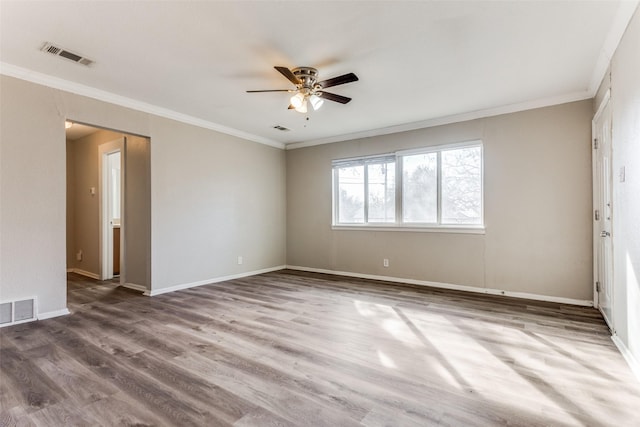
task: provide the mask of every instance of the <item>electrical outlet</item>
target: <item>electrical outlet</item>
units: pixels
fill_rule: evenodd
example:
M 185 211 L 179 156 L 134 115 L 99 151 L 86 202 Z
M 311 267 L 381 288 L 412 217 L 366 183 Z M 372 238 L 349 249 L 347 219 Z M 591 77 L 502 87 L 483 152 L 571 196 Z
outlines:
M 82 261 L 83 257 L 83 253 L 82 250 L 79 250 L 76 255 L 77 262 L 78 261 Z
M 238 256 L 237 259 L 237 263 L 238 265 L 242 265 L 243 263 L 243 258 L 242 256 Z
M 389 267 L 389 260 L 387 259 L 383 259 L 383 266 L 385 267 Z

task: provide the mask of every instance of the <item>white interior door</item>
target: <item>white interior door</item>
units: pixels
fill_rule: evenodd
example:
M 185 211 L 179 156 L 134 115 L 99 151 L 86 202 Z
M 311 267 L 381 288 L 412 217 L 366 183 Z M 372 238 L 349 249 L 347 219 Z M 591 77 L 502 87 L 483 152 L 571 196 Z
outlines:
M 121 194 L 121 176 L 122 172 L 121 165 L 121 151 L 107 153 L 107 178 L 106 182 L 107 214 L 107 226 L 108 230 L 107 247 L 107 279 L 112 279 L 115 275 L 119 274 L 119 266 L 117 272 L 115 268 L 116 260 L 116 255 L 120 253 L 119 247 L 116 252 L 116 244 L 114 236 L 114 229 L 120 228 L 121 218 L 121 208 L 120 204 Z
M 612 198 L 612 162 L 611 157 L 612 153 L 611 136 L 611 114 L 608 93 L 593 119 L 593 177 L 594 225 L 593 229 L 594 235 L 594 273 L 595 285 L 594 303 L 602 313 L 610 329 L 614 331 L 612 313 L 614 301 L 613 288 L 613 274 L 612 217 L 613 213 Z
M 120 227 L 120 282 L 123 283 L 124 277 L 123 253 L 124 225 L 122 219 L 124 208 L 124 148 L 127 140 L 123 138 L 100 145 L 98 149 L 99 153 L 100 196 L 100 240 L 101 280 L 108 280 L 114 278 L 114 227 Z

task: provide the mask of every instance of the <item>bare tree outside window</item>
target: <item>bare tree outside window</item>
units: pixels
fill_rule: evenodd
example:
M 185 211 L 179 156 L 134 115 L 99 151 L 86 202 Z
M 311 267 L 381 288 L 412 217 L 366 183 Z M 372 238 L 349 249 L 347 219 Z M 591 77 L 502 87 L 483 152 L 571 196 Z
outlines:
M 467 143 L 436 146 L 396 153 L 333 161 L 334 193 L 334 225 L 374 226 L 388 224 L 392 226 L 423 227 L 451 226 L 477 228 L 483 224 L 483 150 L 480 140 Z
M 386 162 L 388 163 L 372 164 L 367 165 L 368 187 L 368 222 L 377 223 L 395 223 L 395 162 Z
M 442 199 L 441 224 L 481 224 L 482 218 L 482 172 L 481 147 L 468 147 L 452 150 L 442 151 L 441 155 L 442 183 Z
M 338 219 L 340 223 L 352 223 L 350 224 L 364 223 L 364 165 L 344 167 L 338 169 L 338 190 L 339 194 L 338 207 Z
M 403 221 L 409 223 L 437 223 L 437 153 L 426 153 L 424 154 L 412 155 L 403 157 Z

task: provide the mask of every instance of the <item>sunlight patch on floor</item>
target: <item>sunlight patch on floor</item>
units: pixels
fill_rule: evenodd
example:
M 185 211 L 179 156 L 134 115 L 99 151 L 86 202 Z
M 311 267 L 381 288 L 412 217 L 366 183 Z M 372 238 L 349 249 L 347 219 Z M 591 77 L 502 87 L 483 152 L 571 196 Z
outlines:
M 377 351 L 378 358 L 383 367 L 389 368 L 396 369 L 398 368 L 396 364 L 391 357 L 390 357 L 379 349 Z

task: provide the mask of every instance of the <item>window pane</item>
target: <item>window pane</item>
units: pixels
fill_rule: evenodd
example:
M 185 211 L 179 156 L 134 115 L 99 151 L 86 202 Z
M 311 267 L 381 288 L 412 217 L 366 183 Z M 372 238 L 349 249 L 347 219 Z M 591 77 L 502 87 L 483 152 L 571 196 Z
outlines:
M 364 223 L 364 165 L 337 168 L 338 190 L 338 223 Z
M 378 223 L 391 222 L 395 222 L 395 162 L 387 162 L 389 163 L 373 164 L 368 165 L 368 201 L 369 205 L 368 212 L 368 222 Z
M 412 155 L 403 157 L 403 181 L 402 179 L 403 191 L 402 195 L 403 203 L 403 221 L 410 223 L 437 223 L 437 153 L 425 153 L 427 154 Z
M 469 147 L 458 149 L 442 151 L 441 155 L 442 169 L 442 224 L 481 224 L 482 218 L 482 188 L 481 165 L 481 147 Z

